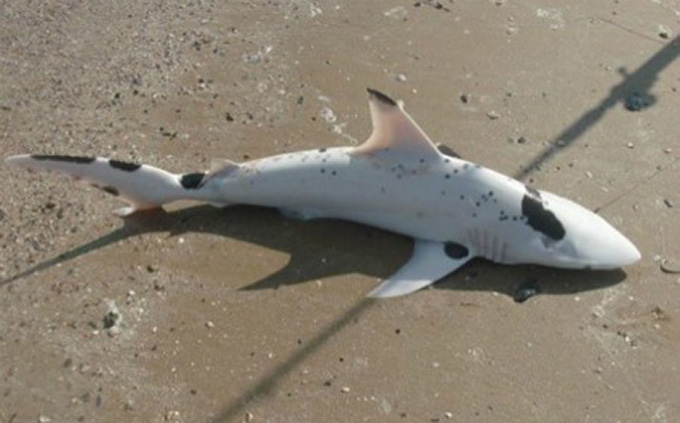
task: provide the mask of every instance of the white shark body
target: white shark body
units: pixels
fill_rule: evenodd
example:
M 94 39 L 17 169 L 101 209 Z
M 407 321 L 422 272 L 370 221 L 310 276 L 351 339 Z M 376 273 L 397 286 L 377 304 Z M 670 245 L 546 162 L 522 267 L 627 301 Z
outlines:
M 31 168 L 57 170 L 87 181 L 126 200 L 132 206 L 119 212 L 124 215 L 179 199 L 190 199 L 225 205 L 246 204 L 277 207 L 288 215 L 303 218 L 339 218 L 370 225 L 409 236 L 415 239 L 414 255 L 399 271 L 371 292 L 371 296 L 384 297 L 403 295 L 427 286 L 444 277 L 476 256 L 507 264 L 530 263 L 566 268 L 607 269 L 628 265 L 638 261 L 641 255 L 631 242 L 599 216 L 567 199 L 528 187 L 512 178 L 464 160 L 442 154 L 404 110 L 401 104 L 374 90 L 369 90 L 373 130 L 371 137 L 360 147 L 324 148 L 269 157 L 240 164 L 229 162 L 209 173 L 174 174 L 146 165 L 137 165 L 101 158 L 25 155 L 9 157 L 6 162 Z

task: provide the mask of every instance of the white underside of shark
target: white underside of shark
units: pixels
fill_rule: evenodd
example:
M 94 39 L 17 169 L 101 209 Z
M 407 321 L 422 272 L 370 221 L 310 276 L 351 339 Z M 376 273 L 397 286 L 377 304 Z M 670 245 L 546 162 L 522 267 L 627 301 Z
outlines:
M 530 263 L 566 268 L 609 269 L 634 264 L 641 255 L 631 242 L 599 216 L 577 204 L 556 195 L 533 189 L 509 177 L 470 162 L 442 154 L 428 137 L 403 109 L 403 105 L 369 88 L 373 133 L 365 143 L 357 147 L 325 148 L 279 155 L 241 163 L 225 162 L 218 168 L 206 173 L 173 174 L 148 165 L 137 165 L 108 159 L 65 156 L 21 155 L 7 158 L 8 163 L 34 169 L 57 170 L 89 182 L 127 201 L 131 206 L 118 212 L 123 215 L 182 199 L 192 199 L 219 205 L 246 204 L 279 208 L 288 216 L 303 218 L 338 218 L 366 224 L 412 237 L 415 241 L 413 256 L 396 274 L 384 281 L 368 295 L 379 297 L 389 297 L 407 294 L 432 284 L 476 257 L 507 264 Z

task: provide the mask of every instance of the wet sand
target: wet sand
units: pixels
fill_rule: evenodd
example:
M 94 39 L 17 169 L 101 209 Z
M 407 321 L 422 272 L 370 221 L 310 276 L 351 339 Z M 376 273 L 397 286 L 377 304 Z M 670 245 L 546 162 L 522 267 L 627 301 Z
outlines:
M 23 153 L 98 155 L 153 164 L 176 172 L 206 169 L 215 158 L 239 160 L 304 149 L 361 143 L 371 130 L 365 87 L 374 87 L 405 101 L 407 109 L 431 137 L 469 159 L 595 209 L 635 242 L 644 256 L 637 265 L 613 272 L 575 272 L 528 266 L 509 267 L 476 260 L 432 288 L 403 298 L 369 302 L 364 295 L 400 267 L 410 254 L 411 240 L 372 228 L 340 221 L 290 222 L 273 210 L 242 206 L 221 210 L 188 202 L 121 220 L 109 213 L 120 205 L 97 190 L 52 174 L 32 174 L 0 165 L 0 404 L 1 422 L 383 422 L 672 422 L 680 420 L 680 275 L 662 272 L 662 259 L 680 261 L 679 130 L 677 116 L 680 105 L 680 7 L 673 1 L 633 2 L 456 1 L 368 2 L 163 2 L 145 5 L 130 1 L 69 4 L 49 0 L 38 5 L 5 4 L 0 19 L 0 156 Z M 529 280 L 541 293 L 519 304 L 512 297 Z M 624 100 L 638 92 L 642 111 L 627 111 Z

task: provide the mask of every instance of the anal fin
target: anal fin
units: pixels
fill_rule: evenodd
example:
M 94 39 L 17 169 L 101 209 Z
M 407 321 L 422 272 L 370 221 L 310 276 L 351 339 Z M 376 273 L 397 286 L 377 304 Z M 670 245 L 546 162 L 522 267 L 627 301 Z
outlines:
M 464 253 L 447 254 L 447 243 L 422 240 L 415 240 L 414 250 L 411 258 L 400 270 L 368 294 L 371 297 L 383 298 L 401 296 L 414 292 L 427 286 L 448 275 L 472 259 L 475 255 L 468 249 L 464 249 Z

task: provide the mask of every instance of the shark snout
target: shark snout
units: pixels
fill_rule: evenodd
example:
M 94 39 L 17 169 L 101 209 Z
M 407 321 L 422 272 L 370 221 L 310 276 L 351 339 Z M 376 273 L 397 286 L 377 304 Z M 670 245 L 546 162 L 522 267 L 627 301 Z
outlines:
M 579 267 L 597 269 L 613 269 L 631 265 L 640 260 L 641 254 L 634 244 L 625 236 L 599 215 L 569 200 L 547 193 L 543 193 L 544 197 L 548 199 L 557 217 L 564 226 L 564 237 L 557 245 L 559 259 L 564 267 Z
M 640 260 L 641 254 L 634 244 L 622 234 L 612 227 L 608 225 L 607 230 L 594 234 L 593 240 L 580 246 L 578 254 L 590 263 L 589 267 L 596 269 L 612 269 L 631 265 Z

